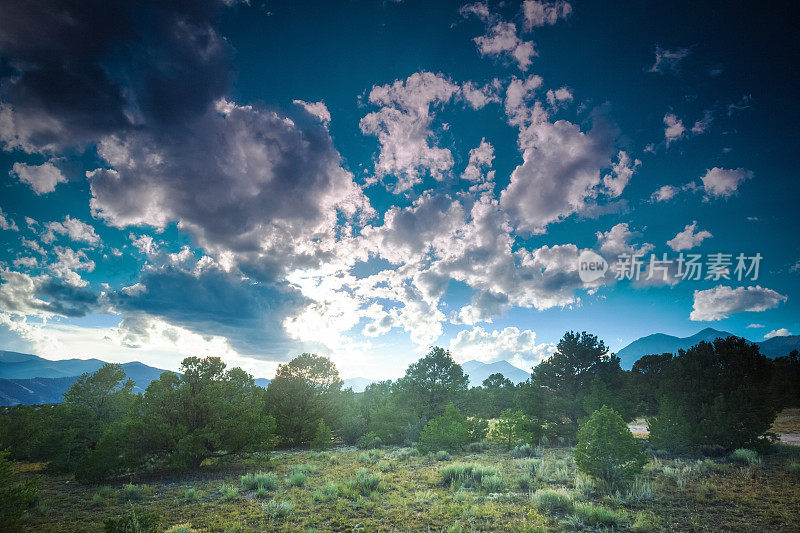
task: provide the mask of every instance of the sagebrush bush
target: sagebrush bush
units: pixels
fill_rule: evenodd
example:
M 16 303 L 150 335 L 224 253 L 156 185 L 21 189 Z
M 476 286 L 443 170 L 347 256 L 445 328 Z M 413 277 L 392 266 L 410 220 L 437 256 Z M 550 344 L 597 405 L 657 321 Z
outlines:
M 364 468 L 360 468 L 357 472 L 354 481 L 352 482 L 352 486 L 364 495 L 368 495 L 377 489 L 381 480 L 381 476 L 378 474 L 371 474 Z
M 328 502 L 333 501 L 337 499 L 339 495 L 339 488 L 335 483 L 328 481 L 322 489 L 318 489 L 314 491 L 313 496 L 314 500 L 322 502 Z
M 130 511 L 117 518 L 112 517 L 108 518 L 104 521 L 104 529 L 106 533 L 157 533 L 160 529 L 161 518 L 157 513 L 149 511 L 140 507 L 133 507 Z
M 191 487 L 184 491 L 184 497 L 187 502 L 191 502 L 198 501 L 202 497 L 202 493 L 196 489 Z
M 139 501 L 143 499 L 146 495 L 148 491 L 148 487 L 144 485 L 137 485 L 130 483 L 123 485 L 121 496 L 124 501 Z
M 515 458 L 519 458 L 532 457 L 536 455 L 536 451 L 531 445 L 526 443 L 526 444 L 519 445 L 510 450 L 511 457 Z
M 447 461 L 451 459 L 450 453 L 444 450 L 439 450 L 441 451 L 436 452 L 435 456 L 434 456 L 437 461 Z
M 733 451 L 730 456 L 733 461 L 736 462 L 746 464 L 757 464 L 761 462 L 761 460 L 757 452 L 749 449 L 740 448 Z
M 292 502 L 287 500 L 279 503 L 272 499 L 270 502 L 262 504 L 262 511 L 272 518 L 283 518 L 291 514 L 293 507 Z
M 469 452 L 474 453 L 481 453 L 485 451 L 486 447 L 486 443 L 483 441 L 479 441 L 477 442 L 473 442 L 469 444 L 467 448 Z
M 578 442 L 574 451 L 574 456 L 577 467 L 584 473 L 604 480 L 613 487 L 633 479 L 641 472 L 646 461 L 646 457 L 637 441 L 620 415 L 607 406 L 603 406 L 600 410 L 594 412 L 578 432 Z
M 296 471 L 289 475 L 288 480 L 289 485 L 298 487 L 304 485 L 307 479 L 307 474 L 300 471 Z
M 456 463 L 451 463 L 440 468 L 440 472 L 444 485 L 459 486 L 467 488 L 480 486 L 483 477 L 496 476 L 498 472 L 496 468 L 474 463 Z
M 238 487 L 229 484 L 223 483 L 220 488 L 220 492 L 221 494 L 220 498 L 224 501 L 228 501 L 236 499 L 239 497 L 239 491 Z
M 792 462 L 787 466 L 787 470 L 789 473 L 800 477 L 800 463 L 798 462 Z
M 495 493 L 503 491 L 505 488 L 505 484 L 502 478 L 497 474 L 492 474 L 483 476 L 480 481 L 480 488 L 490 493 Z
M 628 521 L 628 514 L 623 510 L 618 511 L 599 505 L 586 502 L 587 503 L 574 503 L 572 510 L 572 514 L 584 523 L 593 526 L 618 526 Z
M 18 481 L 14 479 L 12 462 L 8 459 L 9 451 L 0 449 L 0 531 L 12 531 L 18 528 L 27 509 L 38 498 L 37 480 Z
M 257 472 L 259 473 L 249 473 L 241 477 L 241 484 L 244 489 L 248 491 L 264 489 L 265 491 L 274 490 L 277 486 L 277 476 L 272 473 Z
M 573 497 L 564 489 L 552 490 L 554 489 L 538 489 L 532 496 L 532 502 L 535 507 L 541 511 L 551 512 L 556 511 L 567 512 L 571 510 L 573 505 Z

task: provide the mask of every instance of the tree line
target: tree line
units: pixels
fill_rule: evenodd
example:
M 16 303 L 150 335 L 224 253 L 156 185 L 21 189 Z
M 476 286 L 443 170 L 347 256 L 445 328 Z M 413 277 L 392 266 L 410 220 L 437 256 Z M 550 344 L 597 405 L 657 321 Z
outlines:
M 471 389 L 468 378 L 446 349 L 434 346 L 427 355 L 410 365 L 401 379 L 370 384 L 362 394 L 345 388 L 332 360 L 306 353 L 279 367 L 267 390 L 255 385 L 252 376 L 213 357 L 183 359 L 180 373 L 165 372 L 138 395 L 119 365 L 107 364 L 92 374 L 83 374 L 65 394 L 63 403 L 53 406 L 22 406 L 9 409 L 0 419 L 0 450 L 8 448 L 13 459 L 47 461 L 50 470 L 73 473 L 80 482 L 97 482 L 132 472 L 194 469 L 212 457 L 272 448 L 306 446 L 325 448 L 337 441 L 366 448 L 381 445 L 416 445 L 421 452 L 457 451 L 474 442 L 490 441 L 509 448 L 545 442 L 573 445 L 579 437 L 579 430 L 597 411 L 612 412 L 626 421 L 646 416 L 650 430 L 649 446 L 675 454 L 721 453 L 741 447 L 763 448 L 775 437 L 768 430 L 781 408 L 800 405 L 800 360 L 798 353 L 772 360 L 759 353 L 758 346 L 736 337 L 701 343 L 680 353 L 643 356 L 630 371 L 621 370 L 618 358 L 595 336 L 585 332 L 566 332 L 553 356 L 534 367 L 529 380 L 517 385 L 497 373 Z M 496 419 L 489 433 L 489 419 Z

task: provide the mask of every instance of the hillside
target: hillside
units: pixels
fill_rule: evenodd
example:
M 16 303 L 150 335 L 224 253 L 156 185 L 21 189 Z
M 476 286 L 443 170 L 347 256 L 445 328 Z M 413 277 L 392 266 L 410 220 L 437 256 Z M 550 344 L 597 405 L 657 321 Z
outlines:
M 486 378 L 495 373 L 500 373 L 510 380 L 515 384 L 518 384 L 525 381 L 530 377 L 530 373 L 512 365 L 507 361 L 503 360 L 492 363 L 485 363 L 475 360 L 471 360 L 461 365 L 463 370 L 469 377 L 471 387 L 480 386 Z

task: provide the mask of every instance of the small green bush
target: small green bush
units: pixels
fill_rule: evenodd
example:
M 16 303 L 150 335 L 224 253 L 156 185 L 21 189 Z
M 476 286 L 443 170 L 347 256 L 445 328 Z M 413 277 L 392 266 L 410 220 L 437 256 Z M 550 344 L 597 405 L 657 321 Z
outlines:
M 565 512 L 569 512 L 572 508 L 573 504 L 573 500 L 571 496 L 566 490 L 562 489 L 555 490 L 551 489 L 538 489 L 532 496 L 532 501 L 535 507 L 541 511 L 550 512 L 556 511 Z
M 289 475 L 288 481 L 289 485 L 299 487 L 304 485 L 307 479 L 307 474 L 301 471 L 296 471 Z
M 440 472 L 444 485 L 450 485 L 455 488 L 462 487 L 468 488 L 475 487 L 479 487 L 483 478 L 497 475 L 498 471 L 494 468 L 474 463 L 459 463 L 458 462 L 448 464 L 440 468 Z
M 137 485 L 130 483 L 123 485 L 121 496 L 123 501 L 139 501 L 143 499 L 146 495 L 148 491 L 148 487 L 144 485 Z
M 421 431 L 417 448 L 422 454 L 444 450 L 449 451 L 460 451 L 470 442 L 469 428 L 466 419 L 451 401 L 446 407 L 444 413 L 429 421 L 427 425 Z
M 509 450 L 518 445 L 532 442 L 534 435 L 534 426 L 521 410 L 513 410 L 509 409 L 502 412 L 499 419 L 489 434 L 490 438 L 504 447 Z
M 501 477 L 497 474 L 491 474 L 493 475 L 482 476 L 480 483 L 480 487 L 484 490 L 490 493 L 497 493 L 505 490 L 505 484 Z
M 441 462 L 442 461 L 447 461 L 451 459 L 451 454 L 444 450 L 439 450 L 441 451 L 436 452 L 435 457 L 436 460 Z
M 272 499 L 270 502 L 262 504 L 262 512 L 263 512 L 273 519 L 278 518 L 283 518 L 291 514 L 293 507 L 292 502 L 287 500 L 279 503 Z
M 360 468 L 356 474 L 354 482 L 352 482 L 352 486 L 364 495 L 368 495 L 377 489 L 381 480 L 381 476 L 378 474 L 369 474 L 365 468 Z
M 140 507 L 135 507 L 129 512 L 117 518 L 107 518 L 104 522 L 104 529 L 106 533 L 158 533 L 160 524 L 160 518 L 158 514 L 146 510 Z
M 796 462 L 791 462 L 787 467 L 787 471 L 791 474 L 792 474 L 796 476 L 800 476 L 800 463 Z
M 257 472 L 259 473 L 249 473 L 241 477 L 241 484 L 245 491 L 249 491 L 262 489 L 266 491 L 274 490 L 277 486 L 277 476 L 272 473 Z
M 517 458 L 532 457 L 536 455 L 535 449 L 529 444 L 526 443 L 521 445 L 516 446 L 509 452 L 512 458 Z
M 628 514 L 622 510 L 618 511 L 599 505 L 592 504 L 593 503 L 576 503 L 573 505 L 572 514 L 584 523 L 594 526 L 616 526 L 627 522 L 628 518 Z
M 486 447 L 486 443 L 483 441 L 479 441 L 477 442 L 473 442 L 469 444 L 467 448 L 469 452 L 474 453 L 481 453 L 485 451 Z
M 741 448 L 733 451 L 730 456 L 733 461 L 738 463 L 747 464 L 757 464 L 761 462 L 761 460 L 757 452 L 753 450 Z
M 635 533 L 650 533 L 657 530 L 657 526 L 654 517 L 646 512 L 637 513 L 633 522 L 631 525 L 631 530 Z
M 329 481 L 328 481 L 323 488 L 318 490 L 314 491 L 313 496 L 314 500 L 322 502 L 328 502 L 333 501 L 337 499 L 339 495 L 339 489 L 337 485 Z
M 370 449 L 379 447 L 382 443 L 381 439 L 375 432 L 370 432 L 363 435 L 357 439 L 356 444 L 357 448 L 362 449 Z
M 645 454 L 620 415 L 606 405 L 594 413 L 578 431 L 578 442 L 574 451 L 576 465 L 583 473 L 603 479 L 613 487 L 633 479 L 641 472 L 646 461 Z
M 197 501 L 202 497 L 202 493 L 194 488 L 189 488 L 184 491 L 185 500 L 188 502 L 192 502 Z
M 239 497 L 239 491 L 238 487 L 231 485 L 223 483 L 220 488 L 221 496 L 220 496 L 223 501 L 228 501 L 236 499 Z

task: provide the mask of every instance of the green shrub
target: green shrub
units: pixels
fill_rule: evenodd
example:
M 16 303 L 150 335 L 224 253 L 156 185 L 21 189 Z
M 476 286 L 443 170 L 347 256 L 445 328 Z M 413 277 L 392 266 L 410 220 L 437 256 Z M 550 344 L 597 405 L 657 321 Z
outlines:
M 733 451 L 730 456 L 733 461 L 736 462 L 746 464 L 756 464 L 762 462 L 757 452 L 753 450 L 741 448 Z
M 266 491 L 274 490 L 277 486 L 277 476 L 272 473 L 259 472 L 255 474 L 249 473 L 241 477 L 241 484 L 245 490 L 249 491 L 262 489 Z
M 330 448 L 333 444 L 333 434 L 330 428 L 325 424 L 324 419 L 320 419 L 315 432 L 314 437 L 311 443 L 311 448 L 315 450 L 324 450 Z
M 800 463 L 796 462 L 791 462 L 787 467 L 787 471 L 791 474 L 792 474 L 796 476 L 800 476 Z
M 291 474 L 288 479 L 289 485 L 299 487 L 304 485 L 307 479 L 307 474 L 301 471 L 296 471 Z
M 382 453 L 378 450 L 374 449 L 367 452 L 362 452 L 358 454 L 357 459 L 360 462 L 370 464 L 377 462 L 382 456 Z
M 328 481 L 323 488 L 318 490 L 314 491 L 313 496 L 314 500 L 324 502 L 328 502 L 333 501 L 337 499 L 339 495 L 339 489 L 337 485 L 329 481 Z
M 139 501 L 143 499 L 146 495 L 148 491 L 149 487 L 145 485 L 137 485 L 130 483 L 123 485 L 121 496 L 123 501 Z
M 283 518 L 291 514 L 293 507 L 292 502 L 287 500 L 280 503 L 272 500 L 270 502 L 262 504 L 262 512 L 266 513 L 270 517 L 274 519 L 277 518 Z
M 228 501 L 236 499 L 239 497 L 239 491 L 238 487 L 231 485 L 223 483 L 220 488 L 221 496 L 222 501 Z
M 390 461 L 380 460 L 377 465 L 381 472 L 391 472 L 395 470 L 397 465 L 396 465 L 395 461 Z
M 25 481 L 18 481 L 14 479 L 12 462 L 8 458 L 10 452 L 6 450 L 0 450 L 0 531 L 15 531 L 19 526 L 26 510 L 38 497 L 37 479 Z
M 469 429 L 466 419 L 451 401 L 445 408 L 445 412 L 429 421 L 427 425 L 421 431 L 417 448 L 423 454 L 442 450 L 453 451 L 460 451 L 470 441 Z
M 516 446 L 509 452 L 512 457 L 517 458 L 532 457 L 536 455 L 536 450 L 528 443 Z
M 556 511 L 567 512 L 571 510 L 573 505 L 573 501 L 572 497 L 566 490 L 562 489 L 555 490 L 551 489 L 539 489 L 532 495 L 532 501 L 535 507 L 541 511 L 550 512 Z
M 486 449 L 486 444 L 483 440 L 478 442 L 473 442 L 469 444 L 467 448 L 469 452 L 474 453 L 483 453 Z
M 592 504 L 593 503 L 576 503 L 573 505 L 572 514 L 584 523 L 594 526 L 616 526 L 626 522 L 628 519 L 628 514 L 622 510 L 618 511 L 599 505 Z
M 382 443 L 381 439 L 375 432 L 370 432 L 363 435 L 357 439 L 356 446 L 360 449 L 368 449 L 375 448 L 379 447 Z
M 517 445 L 532 442 L 533 436 L 533 426 L 521 410 L 513 410 L 509 409 L 502 412 L 497 422 L 489 434 L 490 438 L 503 446 L 507 449 L 510 449 Z
M 146 510 L 140 507 L 135 507 L 129 512 L 117 518 L 107 518 L 104 522 L 104 529 L 106 533 L 158 533 L 160 524 L 160 518 L 158 514 Z
M 436 460 L 441 462 L 442 461 L 447 461 L 451 459 L 451 454 L 444 450 L 439 450 L 441 451 L 436 452 L 435 457 Z
M 467 419 L 467 424 L 470 441 L 474 442 L 483 440 L 487 436 L 489 429 L 489 424 L 488 420 L 481 418 L 471 417 Z
M 184 491 L 185 501 L 190 502 L 198 501 L 202 497 L 202 493 L 194 488 L 189 488 Z
M 396 457 L 401 460 L 408 460 L 410 457 L 418 455 L 418 451 L 414 448 L 408 447 L 410 448 L 405 448 L 401 449 L 396 452 Z
M 462 487 L 468 488 L 479 487 L 483 478 L 497 475 L 497 471 L 495 468 L 473 463 L 459 463 L 458 462 L 448 464 L 440 468 L 440 472 L 444 484 L 455 488 Z
M 621 416 L 607 406 L 603 406 L 600 410 L 594 412 L 578 432 L 578 442 L 574 451 L 576 465 L 583 473 L 603 479 L 613 487 L 633 479 L 642 471 L 646 458 L 639 444 L 633 436 Z
M 365 468 L 360 468 L 357 472 L 354 480 L 351 484 L 352 487 L 356 489 L 364 495 L 368 495 L 377 489 L 381 480 L 381 476 L 378 474 L 369 474 Z
M 654 517 L 646 512 L 638 512 L 631 526 L 631 530 L 635 533 L 648 533 L 658 530 Z
M 505 488 L 505 484 L 501 477 L 497 474 L 492 474 L 483 476 L 480 481 L 480 487 L 484 490 L 490 493 L 495 493 L 503 491 Z

